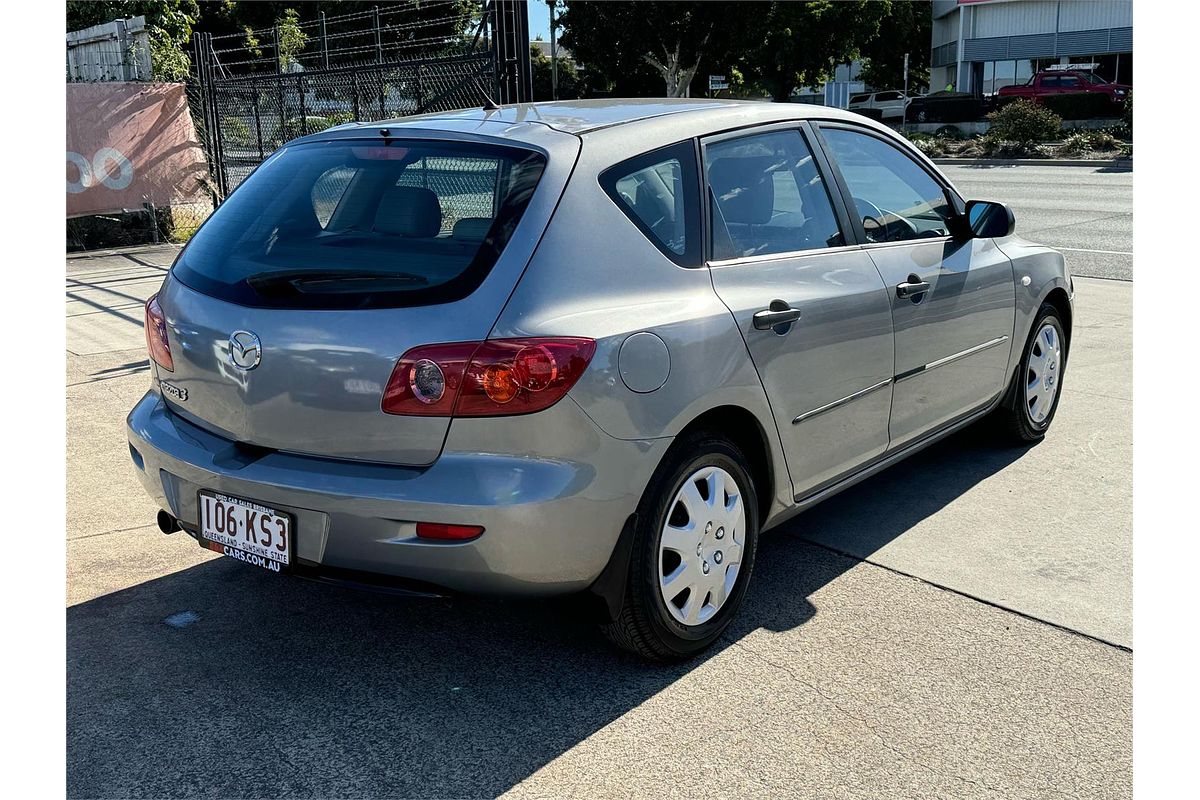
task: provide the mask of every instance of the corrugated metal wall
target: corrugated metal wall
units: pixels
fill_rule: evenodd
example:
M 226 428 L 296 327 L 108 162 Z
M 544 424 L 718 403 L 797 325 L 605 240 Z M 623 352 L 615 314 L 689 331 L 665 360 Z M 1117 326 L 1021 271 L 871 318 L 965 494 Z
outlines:
M 146 30 L 144 15 L 130 19 L 120 19 L 66 34 L 66 77 L 68 82 L 147 81 L 151 80 L 151 64 L 148 34 Z
M 1020 0 L 1014 2 L 970 4 L 967 35 L 970 38 L 984 38 L 1044 33 L 1055 31 L 1058 14 L 1058 0 Z
M 1133 23 L 1132 12 L 1132 3 L 1128 0 L 1061 0 L 1058 31 L 1062 32 L 1131 27 Z

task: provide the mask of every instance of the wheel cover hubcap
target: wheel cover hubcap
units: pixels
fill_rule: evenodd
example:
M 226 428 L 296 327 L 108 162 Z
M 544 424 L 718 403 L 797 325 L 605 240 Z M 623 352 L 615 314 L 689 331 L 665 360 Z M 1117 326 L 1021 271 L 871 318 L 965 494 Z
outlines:
M 741 564 L 745 533 L 745 509 L 740 489 L 731 474 L 719 467 L 709 466 L 698 470 L 686 479 L 670 504 L 660 539 L 658 559 L 659 588 L 667 610 L 677 622 L 689 626 L 701 624 L 717 613 L 727 600 L 736 583 Z
M 1027 411 L 1031 420 L 1035 423 L 1044 423 L 1052 408 L 1061 382 L 1061 344 L 1058 329 L 1047 321 L 1039 330 L 1034 340 L 1027 360 L 1025 397 Z

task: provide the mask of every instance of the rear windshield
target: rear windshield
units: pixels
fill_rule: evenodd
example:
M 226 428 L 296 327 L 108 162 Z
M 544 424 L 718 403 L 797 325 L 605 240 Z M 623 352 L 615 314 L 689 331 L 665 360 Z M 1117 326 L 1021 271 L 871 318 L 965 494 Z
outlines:
M 450 302 L 472 293 L 495 263 L 521 217 L 546 165 L 544 155 L 522 149 L 471 143 L 376 139 L 309 143 L 285 147 L 270 157 L 222 204 L 191 240 L 173 269 L 177 279 L 199 291 L 244 305 L 264 307 L 340 308 L 386 307 Z

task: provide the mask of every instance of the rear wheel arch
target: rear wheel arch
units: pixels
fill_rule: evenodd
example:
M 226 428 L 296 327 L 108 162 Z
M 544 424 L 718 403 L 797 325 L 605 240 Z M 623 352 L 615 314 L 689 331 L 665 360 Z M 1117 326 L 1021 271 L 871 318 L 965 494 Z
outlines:
M 707 410 L 688 423 L 677 435 L 677 439 L 697 431 L 706 431 L 727 438 L 745 455 L 751 478 L 754 482 L 758 501 L 759 519 L 765 521 L 769 513 L 775 492 L 775 472 L 769 440 L 765 431 L 754 414 L 742 407 L 726 405 Z

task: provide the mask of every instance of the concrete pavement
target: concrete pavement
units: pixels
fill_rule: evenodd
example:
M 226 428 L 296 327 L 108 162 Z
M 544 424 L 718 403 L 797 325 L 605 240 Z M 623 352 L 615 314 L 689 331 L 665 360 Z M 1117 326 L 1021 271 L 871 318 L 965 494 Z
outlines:
M 765 536 L 746 608 L 717 648 L 697 662 L 667 667 L 647 665 L 610 650 L 565 601 L 411 600 L 374 596 L 279 578 L 203 551 L 184 535 L 162 536 L 133 473 L 121 425 L 147 381 L 139 302 L 158 285 L 171 251 L 68 260 L 68 794 L 73 797 L 215 796 L 512 796 L 1063 797 L 1129 797 L 1131 762 L 1130 546 L 1130 283 L 1077 279 L 1077 325 L 1059 415 L 1047 440 L 1034 448 L 1001 449 L 979 431 L 967 431 L 827 502 Z M 1005 187 L 988 185 L 977 196 L 997 196 Z

